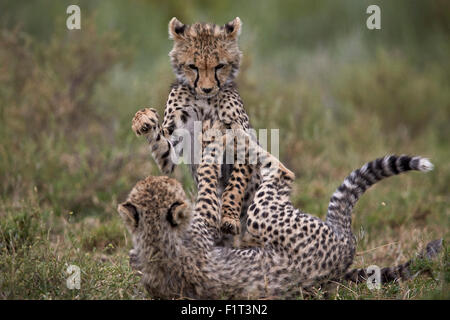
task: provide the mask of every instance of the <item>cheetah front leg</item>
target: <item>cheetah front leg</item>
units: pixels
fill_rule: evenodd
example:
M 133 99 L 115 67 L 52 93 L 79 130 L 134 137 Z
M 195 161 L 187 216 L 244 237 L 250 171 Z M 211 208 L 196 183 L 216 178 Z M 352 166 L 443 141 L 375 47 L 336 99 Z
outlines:
M 152 108 L 144 108 L 136 113 L 132 121 L 132 129 L 138 137 L 141 135 L 146 137 L 150 147 L 152 155 L 160 170 L 165 174 L 169 174 L 173 172 L 175 165 L 173 160 L 174 150 L 172 143 L 166 136 L 165 132 L 159 123 L 159 117 L 157 111 Z
M 183 149 L 176 151 L 176 146 L 182 141 L 182 137 L 177 136 L 174 131 L 182 127 L 183 124 L 181 122 L 188 113 L 184 110 L 174 110 L 169 114 L 165 114 L 165 118 L 162 125 L 159 124 L 159 117 L 156 110 L 152 108 L 145 108 L 136 113 L 132 121 L 132 129 L 138 136 L 142 135 L 146 137 L 150 147 L 152 155 L 160 170 L 165 174 L 171 174 L 174 170 Z
M 251 175 L 251 168 L 244 164 L 235 164 L 225 189 L 222 195 L 222 217 L 221 230 L 225 233 L 236 235 L 240 233 L 240 215 L 245 191 L 248 185 Z
M 243 164 L 234 159 L 232 172 L 226 186 L 221 198 L 222 204 L 222 223 L 221 228 L 224 233 L 228 233 L 234 235 L 241 233 L 241 224 L 240 220 L 244 199 L 248 185 L 252 177 L 253 169 L 245 160 Z M 243 130 L 245 131 L 249 129 L 249 124 L 248 117 L 243 107 L 243 104 L 237 91 L 233 90 L 228 94 L 224 95 L 220 101 L 218 107 L 218 115 L 221 122 L 234 133 L 232 141 L 235 154 L 245 155 L 245 150 L 243 149 L 242 140 L 238 139 L 236 149 L 234 145 L 234 137 L 243 137 L 240 135 L 236 136 L 236 133 Z
M 235 154 L 233 158 L 234 164 L 231 174 L 221 198 L 222 202 L 222 217 L 221 228 L 222 232 L 236 235 L 240 233 L 241 226 L 240 217 L 245 193 L 252 175 L 253 170 L 248 161 L 248 154 L 245 147 L 246 145 L 245 140 L 241 139 L 233 134 L 228 144 L 231 143 Z M 232 131 L 235 132 L 242 129 L 237 128 Z M 245 159 L 238 159 L 243 155 Z M 242 164 L 239 160 L 244 160 Z
M 207 227 L 208 232 L 215 243 L 220 237 L 220 203 L 218 193 L 218 188 L 220 172 L 220 168 L 219 159 L 223 153 L 222 140 L 215 135 L 216 131 L 208 131 L 211 127 L 210 122 L 206 120 L 203 124 L 202 135 L 196 138 L 201 139 L 203 154 L 197 171 L 198 179 L 198 193 L 194 209 L 194 220 L 202 220 Z M 198 230 L 198 234 L 203 234 L 203 230 Z

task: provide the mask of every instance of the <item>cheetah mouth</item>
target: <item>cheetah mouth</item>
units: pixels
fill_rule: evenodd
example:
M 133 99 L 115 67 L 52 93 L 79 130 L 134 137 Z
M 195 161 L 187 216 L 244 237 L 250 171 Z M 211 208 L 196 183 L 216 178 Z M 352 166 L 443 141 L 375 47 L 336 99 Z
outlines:
M 202 99 L 209 99 L 214 97 L 218 94 L 220 90 L 216 90 L 218 91 L 210 94 L 202 94 L 198 93 L 196 94 L 197 98 Z
M 196 96 L 200 99 L 208 99 L 212 98 L 218 94 L 214 94 L 212 95 L 198 95 Z

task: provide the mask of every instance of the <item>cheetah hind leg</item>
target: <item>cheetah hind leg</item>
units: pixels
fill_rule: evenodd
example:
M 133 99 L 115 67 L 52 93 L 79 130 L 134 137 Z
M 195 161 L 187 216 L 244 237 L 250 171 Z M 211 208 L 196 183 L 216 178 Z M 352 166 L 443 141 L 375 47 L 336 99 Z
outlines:
M 236 130 L 232 133 L 240 142 L 245 141 L 245 143 L 236 145 L 237 154 L 245 154 L 245 164 L 235 164 L 230 178 L 226 188 L 222 196 L 222 222 L 221 226 L 222 232 L 237 235 L 240 231 L 240 215 L 245 191 L 252 176 L 252 171 L 250 164 L 252 157 L 256 156 L 261 169 L 263 180 L 279 183 L 280 189 L 285 190 L 284 195 L 289 195 L 295 175 L 288 169 L 274 156 L 259 146 L 258 144 L 249 134 L 242 130 Z M 232 139 L 227 135 L 222 138 L 228 142 L 233 141 L 234 148 L 234 138 Z
M 284 184 L 285 187 L 290 187 L 295 178 L 295 174 L 284 166 L 274 155 L 265 150 L 249 137 L 250 141 L 248 149 L 251 154 L 257 157 L 257 162 L 260 167 L 260 171 L 263 181 L 271 181 L 277 183 Z M 240 134 L 246 134 L 245 132 Z

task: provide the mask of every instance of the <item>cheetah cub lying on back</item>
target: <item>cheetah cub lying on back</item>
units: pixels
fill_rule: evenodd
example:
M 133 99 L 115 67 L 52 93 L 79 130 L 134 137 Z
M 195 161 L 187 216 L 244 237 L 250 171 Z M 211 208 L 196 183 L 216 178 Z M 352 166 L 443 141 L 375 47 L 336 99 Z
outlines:
M 153 158 L 163 173 L 169 174 L 176 168 L 172 156 L 177 153 L 176 149 L 181 140 L 175 133 L 175 129 L 186 129 L 190 132 L 192 151 L 194 135 L 194 122 L 207 120 L 218 121 L 228 129 L 248 130 L 250 128 L 249 119 L 244 109 L 242 101 L 234 83 L 240 65 L 241 53 L 238 47 L 238 37 L 242 23 L 238 17 L 223 26 L 212 24 L 197 23 L 187 26 L 174 18 L 169 22 L 169 36 L 175 43 L 169 55 L 176 78 L 168 97 L 162 125 L 159 124 L 158 115 L 155 109 L 148 108 L 138 111 L 133 120 L 132 128 L 136 134 L 146 136 L 151 148 Z M 223 233 L 240 234 L 240 214 L 246 211 L 260 180 L 259 173 L 249 165 L 233 162 L 235 165 L 221 164 L 221 173 L 219 179 L 218 192 L 221 199 L 223 216 L 221 226 Z M 198 185 L 197 165 L 191 156 L 190 170 Z
M 132 267 L 142 272 L 142 282 L 152 298 L 170 298 L 183 297 L 203 299 L 210 298 L 296 298 L 313 286 L 346 279 L 357 281 L 366 275 L 364 269 L 347 272 L 355 254 L 355 239 L 351 231 L 351 212 L 358 199 L 370 186 L 383 179 L 409 170 L 428 171 L 433 167 L 429 161 L 420 157 L 398 156 L 389 156 L 375 160 L 352 172 L 332 196 L 325 222 L 294 208 L 289 199 L 294 175 L 275 158 L 254 143 L 251 147 L 258 149 L 262 180 L 247 214 L 248 240 L 260 245 L 244 248 L 232 248 L 215 245 L 220 233 L 220 203 L 217 190 L 219 185 L 220 167 L 214 160 L 220 155 L 221 149 L 218 140 L 208 145 L 208 151 L 197 169 L 198 181 L 198 196 L 193 206 L 189 203 L 180 183 L 167 177 L 149 177 L 137 183 L 124 203 L 119 205 L 118 210 L 132 236 L 133 248 L 129 254 Z M 407 276 L 409 263 L 396 267 L 383 269 L 383 282 Z M 440 247 L 440 241 L 434 241 L 427 248 L 426 257 L 432 257 Z

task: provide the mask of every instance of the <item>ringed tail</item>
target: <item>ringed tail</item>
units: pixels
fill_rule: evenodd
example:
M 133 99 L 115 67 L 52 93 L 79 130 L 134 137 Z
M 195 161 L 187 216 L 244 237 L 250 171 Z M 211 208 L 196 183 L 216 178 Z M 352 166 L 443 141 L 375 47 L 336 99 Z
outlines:
M 424 260 L 431 261 L 437 259 L 438 255 L 442 250 L 443 246 L 443 239 L 438 239 L 428 243 L 426 247 L 417 257 L 410 260 L 405 263 L 395 266 L 382 268 L 380 271 L 380 276 L 381 284 L 392 282 L 399 280 L 408 280 L 413 278 L 421 272 L 426 270 L 426 264 L 418 270 L 416 274 L 413 274 L 411 268 L 410 269 L 411 264 L 418 260 Z M 368 271 L 368 268 L 358 268 L 347 272 L 344 277 L 345 280 L 357 283 L 366 282 L 371 275 L 376 271 L 372 270 Z
M 351 235 L 351 214 L 354 206 L 363 193 L 371 186 L 379 181 L 391 176 L 397 175 L 404 172 L 412 170 L 427 172 L 433 170 L 433 164 L 427 159 L 419 156 L 395 155 L 389 155 L 367 163 L 360 168 L 352 172 L 337 189 L 333 194 L 329 203 L 326 221 L 329 225 L 339 233 L 346 235 Z

